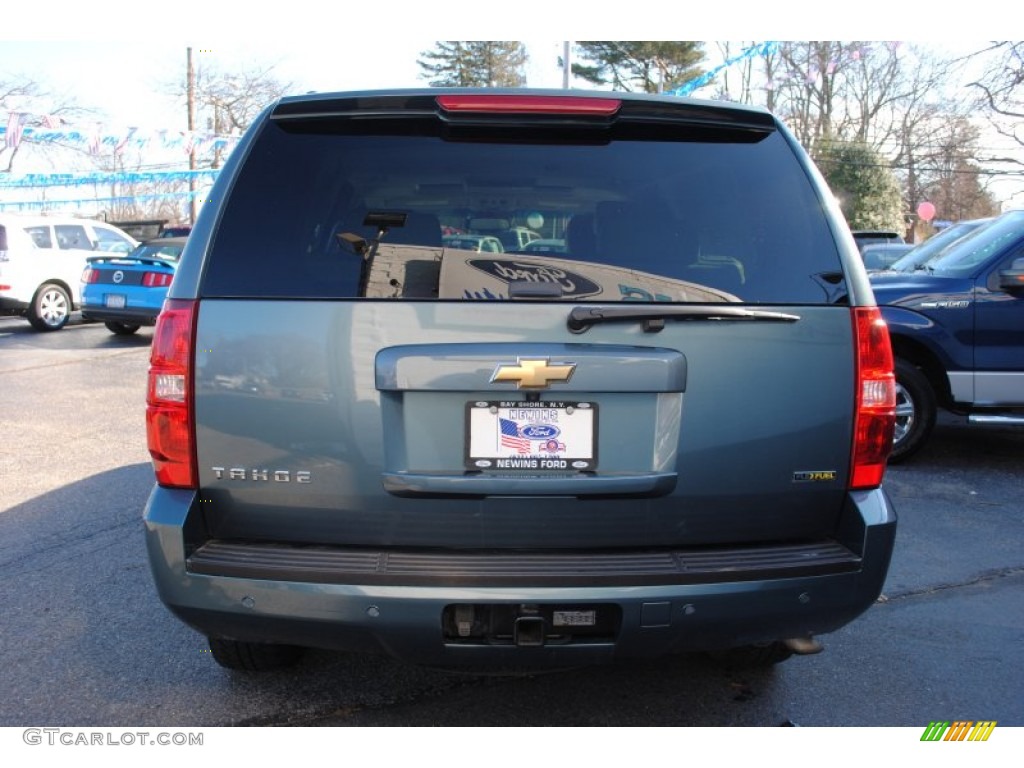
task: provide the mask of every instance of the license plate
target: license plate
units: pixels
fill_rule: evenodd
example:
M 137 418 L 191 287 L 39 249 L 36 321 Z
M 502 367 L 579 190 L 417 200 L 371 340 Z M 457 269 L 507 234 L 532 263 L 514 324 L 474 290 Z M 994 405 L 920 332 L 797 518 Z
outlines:
M 542 401 L 537 402 L 515 401 L 477 401 L 467 403 L 466 467 L 470 469 L 527 472 L 546 471 L 577 472 L 594 470 L 597 464 L 597 404 L 588 402 Z
M 596 626 L 596 611 L 592 610 L 570 611 L 562 611 L 556 610 L 553 613 L 552 625 L 556 627 L 591 627 Z
M 105 306 L 108 308 L 124 308 L 126 303 L 126 299 L 125 295 L 109 294 L 105 296 Z

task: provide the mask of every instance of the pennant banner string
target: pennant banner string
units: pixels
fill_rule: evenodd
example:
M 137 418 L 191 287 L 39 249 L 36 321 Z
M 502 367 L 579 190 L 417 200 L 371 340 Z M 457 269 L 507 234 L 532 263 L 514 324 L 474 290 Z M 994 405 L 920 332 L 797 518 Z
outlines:
M 152 200 L 172 198 L 189 198 L 202 194 L 202 191 L 187 191 L 121 196 L 115 196 L 96 198 L 38 201 L 4 202 L 0 201 L 0 210 L 30 210 L 60 206 L 77 206 L 101 203 L 129 204 L 144 200 Z
M 215 179 L 221 169 L 201 169 L 197 170 L 116 172 L 56 173 L 36 173 L 10 176 L 6 174 L 0 175 L 0 188 L 15 189 L 58 187 L 69 187 L 118 183 L 127 184 L 138 184 L 180 182 L 196 179 Z
M 50 128 L 43 125 L 38 126 L 26 125 L 31 120 L 27 114 L 11 112 L 6 125 L 0 124 L 0 147 L 16 148 L 22 141 L 42 145 L 82 145 L 95 155 L 103 147 L 113 148 L 118 155 L 129 145 L 142 149 L 155 144 L 167 148 L 183 149 L 187 154 L 194 147 L 203 151 L 214 149 L 223 150 L 233 146 L 239 141 L 239 136 L 226 136 L 185 131 L 153 130 L 143 130 L 136 127 L 129 128 L 119 134 L 101 134 L 99 126 L 94 129 L 72 128 Z
M 777 51 L 780 43 L 773 41 L 768 41 L 748 47 L 735 56 L 730 58 L 702 75 L 667 93 L 671 95 L 680 96 L 688 96 L 698 89 L 710 83 L 718 73 L 727 68 L 746 59 L 761 55 L 766 56 Z

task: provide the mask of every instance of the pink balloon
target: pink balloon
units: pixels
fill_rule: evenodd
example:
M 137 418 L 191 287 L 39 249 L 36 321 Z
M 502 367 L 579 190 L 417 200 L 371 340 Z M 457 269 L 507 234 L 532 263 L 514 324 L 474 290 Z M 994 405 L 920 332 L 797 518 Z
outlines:
M 936 211 L 934 204 L 925 200 L 919 204 L 917 208 L 917 214 L 922 221 L 929 222 L 934 218 Z

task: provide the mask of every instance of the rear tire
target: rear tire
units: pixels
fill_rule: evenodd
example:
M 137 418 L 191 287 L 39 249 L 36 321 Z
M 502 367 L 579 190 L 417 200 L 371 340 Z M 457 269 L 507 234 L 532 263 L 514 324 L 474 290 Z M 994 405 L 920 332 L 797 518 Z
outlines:
M 896 421 L 892 454 L 890 458 L 890 463 L 898 463 L 906 459 L 922 447 L 934 427 L 937 413 L 936 396 L 928 379 L 918 367 L 903 359 L 897 358 L 895 365 L 896 379 Z
M 72 303 L 70 297 L 63 287 L 54 283 L 49 283 L 41 286 L 34 297 L 27 313 L 27 317 L 32 327 L 39 331 L 47 332 L 59 330 L 67 324 L 72 310 Z
M 305 648 L 296 646 L 245 642 L 213 637 L 208 638 L 210 650 L 215 661 L 221 666 L 228 669 L 252 672 L 266 671 L 294 665 L 302 658 Z
M 141 325 L 124 323 L 119 321 L 110 321 L 105 323 L 105 327 L 114 334 L 127 336 L 136 333 L 139 329 Z

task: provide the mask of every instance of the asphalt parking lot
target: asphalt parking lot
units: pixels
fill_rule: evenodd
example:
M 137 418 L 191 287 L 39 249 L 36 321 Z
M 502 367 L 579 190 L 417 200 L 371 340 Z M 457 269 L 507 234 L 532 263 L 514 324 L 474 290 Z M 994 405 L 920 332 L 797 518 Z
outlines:
M 1021 503 L 1024 430 L 982 430 L 945 418 L 931 443 L 909 464 L 891 468 L 885 482 L 900 517 L 896 552 L 882 600 L 855 623 L 823 639 L 824 654 L 791 659 L 773 670 L 750 673 L 711 666 L 702 656 L 517 677 L 479 677 L 415 668 L 384 659 L 315 652 L 297 669 L 253 677 L 217 668 L 199 635 L 179 623 L 161 606 L 152 587 L 142 540 L 141 510 L 152 481 L 144 439 L 143 394 L 151 328 L 131 337 L 115 337 L 99 325 L 75 323 L 58 333 L 36 334 L 19 318 L 0 318 L 0 603 L 5 607 L 0 646 L 0 726 L 57 725 L 99 726 L 338 725 L 365 726 L 432 725 L 749 726 L 906 726 L 923 729 L 932 719 L 995 720 L 1002 726 L 1024 726 L 1024 670 L 1019 659 L 1024 640 L 1024 507 Z

